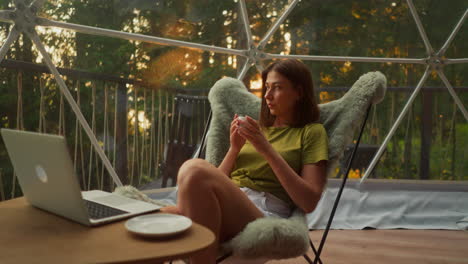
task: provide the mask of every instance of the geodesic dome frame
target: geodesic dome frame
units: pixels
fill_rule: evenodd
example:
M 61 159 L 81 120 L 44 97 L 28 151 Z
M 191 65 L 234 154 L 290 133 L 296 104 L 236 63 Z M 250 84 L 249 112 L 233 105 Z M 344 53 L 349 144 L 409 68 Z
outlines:
M 389 131 L 361 180 L 361 184 L 370 175 L 385 150 L 387 145 L 407 113 L 431 72 L 436 72 L 448 90 L 454 101 L 468 122 L 468 112 L 444 73 L 444 65 L 464 63 L 468 63 L 468 58 L 446 58 L 445 53 L 467 18 L 468 12 L 467 8 L 440 49 L 436 51 L 431 45 L 412 0 L 406 1 L 426 50 L 426 58 L 393 58 L 371 57 L 337 56 L 291 55 L 274 54 L 265 52 L 265 46 L 288 16 L 300 0 L 292 0 L 282 13 L 271 26 L 261 39 L 258 44 L 254 44 L 245 0 L 238 0 L 241 19 L 247 37 L 247 49 L 234 49 L 163 38 L 75 24 L 50 20 L 36 15 L 38 11 L 44 4 L 45 0 L 36 0 L 29 4 L 24 0 L 14 0 L 15 10 L 0 10 L 0 21 L 11 23 L 13 27 L 0 49 L 0 63 L 12 45 L 22 33 L 30 38 L 38 50 L 57 82 L 62 93 L 65 97 L 90 140 L 95 150 L 100 157 L 117 186 L 123 186 L 112 166 L 67 87 L 36 31 L 35 26 L 60 28 L 82 33 L 150 43 L 189 48 L 244 57 L 246 60 L 237 78 L 242 80 L 253 65 L 261 72 L 264 60 L 272 59 L 291 58 L 313 61 L 386 62 L 405 64 L 419 64 L 427 66 L 414 90 Z

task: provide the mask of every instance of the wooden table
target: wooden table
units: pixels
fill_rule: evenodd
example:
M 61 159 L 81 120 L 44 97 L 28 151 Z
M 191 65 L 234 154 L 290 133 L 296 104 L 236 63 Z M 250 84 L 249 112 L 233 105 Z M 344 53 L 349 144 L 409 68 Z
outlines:
M 18 198 L 0 203 L 0 263 L 146 263 L 154 263 L 172 259 L 185 258 L 201 250 L 206 248 L 214 242 L 215 238 L 213 233 L 205 227 L 194 223 L 190 229 L 183 233 L 174 237 L 159 239 L 146 239 L 138 237 L 128 232 L 124 226 L 125 220 L 96 227 L 87 227 L 82 225 L 33 207 L 27 203 L 24 198 Z

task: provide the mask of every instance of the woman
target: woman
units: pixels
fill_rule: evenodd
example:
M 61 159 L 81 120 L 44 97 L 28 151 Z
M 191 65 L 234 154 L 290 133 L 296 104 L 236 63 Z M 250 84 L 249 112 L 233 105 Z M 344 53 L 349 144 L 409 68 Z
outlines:
M 179 170 L 178 181 L 179 190 L 177 206 L 163 209 L 163 211 L 182 214 L 212 230 L 217 238 L 215 244 L 192 258 L 190 263 L 215 263 L 217 251 L 219 244 L 234 237 L 250 222 L 258 218 L 266 216 L 288 217 L 293 207 L 298 207 L 307 213 L 314 211 L 326 183 L 326 162 L 328 158 L 328 144 L 326 132 L 322 125 L 317 123 L 319 116 L 317 104 L 315 100 L 311 75 L 308 69 L 302 62 L 295 60 L 282 60 L 272 63 L 262 74 L 262 101 L 260 118 L 258 122 L 250 117 L 239 118 L 235 115 L 230 128 L 230 147 L 224 159 L 218 168 L 203 160 L 198 159 L 186 161 Z

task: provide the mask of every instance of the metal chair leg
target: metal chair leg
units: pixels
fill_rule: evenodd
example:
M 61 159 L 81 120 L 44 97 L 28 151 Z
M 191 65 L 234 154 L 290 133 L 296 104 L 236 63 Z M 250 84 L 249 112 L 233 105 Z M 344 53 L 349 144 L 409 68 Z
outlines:
M 361 126 L 360 132 L 358 138 L 348 162 L 346 173 L 344 175 L 343 180 L 334 203 L 332 210 L 325 229 L 319 246 L 318 251 L 314 260 L 314 264 L 316 264 L 318 261 L 324 245 L 333 220 L 339 202 L 347 180 L 357 149 L 360 143 L 361 138 L 369 115 L 372 104 L 370 104 L 367 109 L 365 117 L 363 122 Z
M 316 257 L 318 253 L 312 242 L 310 238 L 309 237 L 309 242 L 313 252 L 314 252 L 314 253 Z M 318 262 L 321 264 L 323 264 L 320 258 L 320 256 L 318 256 Z M 309 262 L 308 257 L 306 259 L 309 263 L 313 263 L 311 262 Z
M 309 264 L 313 264 L 313 262 L 309 257 L 307 254 L 304 254 L 303 256 L 305 259 Z
M 226 259 L 227 258 L 233 255 L 231 254 L 233 253 L 228 253 L 220 257 L 216 260 L 216 263 L 220 263 Z

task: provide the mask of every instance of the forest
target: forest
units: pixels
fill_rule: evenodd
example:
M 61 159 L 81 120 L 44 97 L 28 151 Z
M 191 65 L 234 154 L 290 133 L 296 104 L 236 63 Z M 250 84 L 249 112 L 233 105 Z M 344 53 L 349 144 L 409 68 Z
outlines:
M 206 96 L 211 86 L 223 76 L 237 77 L 245 61 L 244 57 L 196 49 L 125 40 L 75 32 L 60 28 L 36 26 L 36 30 L 56 66 L 63 70 L 62 75 L 103 148 L 125 183 L 142 186 L 168 173 L 168 156 L 178 148 L 170 142 L 182 142 L 181 156 L 188 159 L 199 143 L 209 110 Z M 265 46 L 265 52 L 273 54 L 368 57 L 385 58 L 428 58 L 426 50 L 406 1 L 365 0 L 361 1 L 339 1 L 301 0 Z M 110 1 L 88 0 L 52 0 L 46 2 L 37 15 L 51 20 L 233 49 L 247 49 L 246 33 L 240 17 L 238 0 L 219 1 L 213 0 L 114 0 Z M 52 76 L 44 66 L 43 59 L 29 38 L 22 34 L 0 63 L 0 127 L 65 135 L 82 189 L 113 189 L 113 183 L 90 144 Z M 468 124 L 436 72 L 431 72 L 420 93 L 393 137 L 371 177 L 379 179 L 431 180 L 460 181 L 468 180 Z M 372 109 L 362 142 L 370 146 L 380 146 L 424 72 L 425 65 L 383 62 L 304 61 L 311 69 L 317 94 L 322 104 L 341 97 L 363 73 L 380 70 L 387 78 L 388 90 L 384 101 Z M 465 0 L 438 1 L 434 0 L 413 0 L 432 47 L 437 50 L 442 46 L 468 7 Z M 258 43 L 288 4 L 287 0 L 246 1 L 253 43 Z M 15 174 L 3 143 L 0 138 L 0 201 L 21 195 Z M 444 72 L 463 104 L 468 108 L 468 63 L 443 65 Z M 444 58 L 468 58 L 468 27 L 465 22 L 447 50 Z M 251 67 L 243 81 L 252 92 L 258 93 L 261 83 L 260 75 L 256 67 Z M 0 22 L 0 46 L 13 28 L 10 23 Z M 0 0 L 0 10 L 14 9 L 14 1 Z M 350 178 L 361 178 L 365 168 L 356 168 L 350 173 Z M 186 128 L 181 122 L 189 122 Z

